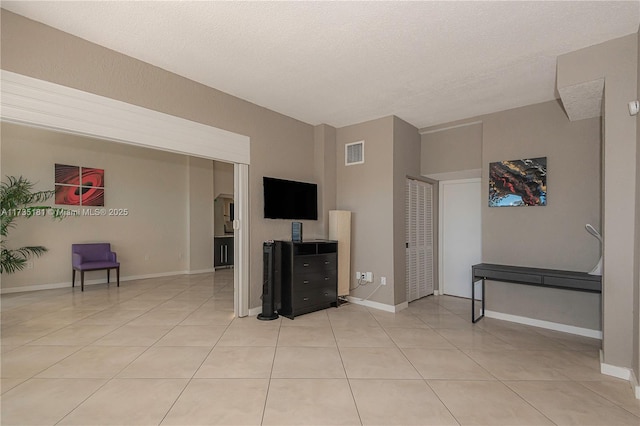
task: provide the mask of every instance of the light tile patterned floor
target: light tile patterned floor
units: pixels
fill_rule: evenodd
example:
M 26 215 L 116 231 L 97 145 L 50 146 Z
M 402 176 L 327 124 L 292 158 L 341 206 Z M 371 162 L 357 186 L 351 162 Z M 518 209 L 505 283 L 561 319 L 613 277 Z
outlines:
M 254 317 L 233 319 L 233 271 L 223 269 L 217 273 L 123 282 L 120 287 L 101 285 L 88 286 L 84 293 L 72 288 L 2 296 L 1 425 L 471 425 L 640 425 L 640 406 L 627 382 L 599 374 L 599 341 L 486 318 L 474 325 L 469 322 L 469 301 L 450 297 L 430 297 L 414 302 L 403 312 L 393 314 L 348 304 L 295 318 L 263 322 Z

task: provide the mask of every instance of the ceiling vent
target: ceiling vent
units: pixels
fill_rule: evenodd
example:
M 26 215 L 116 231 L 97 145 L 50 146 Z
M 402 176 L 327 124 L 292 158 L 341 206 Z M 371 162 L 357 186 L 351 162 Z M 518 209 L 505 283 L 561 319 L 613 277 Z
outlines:
M 364 164 L 364 141 L 360 141 L 358 142 L 350 143 L 345 145 L 345 165 L 350 166 L 348 165 Z

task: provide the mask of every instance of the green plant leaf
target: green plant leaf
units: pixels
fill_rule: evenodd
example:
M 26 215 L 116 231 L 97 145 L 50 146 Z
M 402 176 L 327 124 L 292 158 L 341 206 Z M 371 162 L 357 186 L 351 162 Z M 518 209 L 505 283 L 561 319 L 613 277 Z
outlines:
M 0 182 L 0 233 L 1 237 L 0 266 L 0 273 L 13 273 L 24 269 L 28 260 L 34 257 L 39 257 L 48 251 L 44 246 L 27 246 L 16 249 L 9 249 L 6 245 L 9 230 L 15 228 L 16 224 L 15 219 L 19 217 L 31 218 L 35 216 L 48 216 L 60 220 L 67 216 L 66 210 L 43 205 L 31 205 L 43 203 L 49 199 L 56 193 L 52 190 L 32 192 L 34 184 L 24 177 L 7 176 L 6 182 Z

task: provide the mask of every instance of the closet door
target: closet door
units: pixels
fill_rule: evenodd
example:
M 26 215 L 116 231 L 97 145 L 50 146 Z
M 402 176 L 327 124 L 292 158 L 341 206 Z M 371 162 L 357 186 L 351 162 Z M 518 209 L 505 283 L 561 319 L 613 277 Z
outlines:
M 407 292 L 407 303 L 434 293 L 433 255 L 433 186 L 428 183 L 407 178 L 405 185 L 406 203 L 405 219 L 406 241 L 406 270 Z

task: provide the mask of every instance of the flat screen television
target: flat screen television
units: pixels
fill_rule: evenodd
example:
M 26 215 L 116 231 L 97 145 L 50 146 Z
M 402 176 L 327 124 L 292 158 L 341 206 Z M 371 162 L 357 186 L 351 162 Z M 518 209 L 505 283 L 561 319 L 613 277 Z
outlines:
M 314 220 L 318 220 L 317 195 L 317 184 L 286 180 L 268 177 L 263 177 L 264 201 L 264 217 L 272 219 L 283 219 Z

